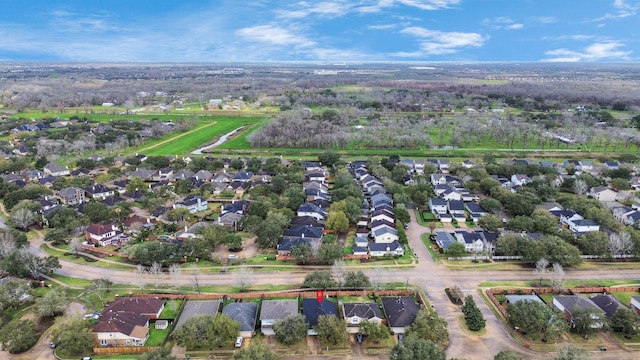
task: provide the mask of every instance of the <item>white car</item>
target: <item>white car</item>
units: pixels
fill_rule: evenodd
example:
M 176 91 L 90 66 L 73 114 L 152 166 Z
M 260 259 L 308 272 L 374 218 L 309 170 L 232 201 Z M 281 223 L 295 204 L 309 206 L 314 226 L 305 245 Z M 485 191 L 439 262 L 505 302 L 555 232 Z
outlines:
M 237 337 L 235 344 L 236 349 L 237 348 L 241 348 L 243 343 L 243 337 Z

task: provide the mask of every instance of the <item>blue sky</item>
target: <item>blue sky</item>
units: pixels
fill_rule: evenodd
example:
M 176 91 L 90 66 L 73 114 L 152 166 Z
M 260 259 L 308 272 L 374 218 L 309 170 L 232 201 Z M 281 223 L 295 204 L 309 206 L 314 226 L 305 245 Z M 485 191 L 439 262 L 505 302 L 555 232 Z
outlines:
M 0 61 L 151 62 L 374 61 L 554 61 L 577 62 L 637 62 L 640 58 L 640 46 L 638 38 L 640 0 L 310 0 L 306 1 L 262 0 L 31 0 L 16 1 L 0 0 Z

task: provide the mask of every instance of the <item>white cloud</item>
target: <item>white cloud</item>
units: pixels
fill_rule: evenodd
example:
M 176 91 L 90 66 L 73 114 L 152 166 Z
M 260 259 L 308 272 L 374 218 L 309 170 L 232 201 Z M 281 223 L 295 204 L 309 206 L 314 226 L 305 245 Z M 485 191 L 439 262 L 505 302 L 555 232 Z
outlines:
M 515 21 L 509 17 L 504 16 L 506 17 L 485 18 L 482 22 L 483 25 L 491 27 L 492 29 L 501 30 L 518 30 L 523 28 L 525 24 L 519 23 L 515 23 Z
M 367 29 L 374 30 L 388 30 L 393 29 L 398 27 L 398 25 L 394 24 L 388 24 L 384 25 L 371 25 L 367 26 Z
M 349 12 L 352 6 L 349 2 L 340 1 L 320 2 L 315 3 L 303 1 L 295 4 L 296 9 L 292 10 L 288 10 L 280 9 L 275 11 L 279 17 L 290 19 L 299 19 L 307 17 L 314 17 L 331 18 L 343 16 Z
M 259 42 L 268 43 L 275 45 L 313 46 L 316 43 L 302 36 L 296 35 L 287 29 L 270 25 L 262 25 L 258 26 L 249 27 L 237 30 L 236 34 L 246 39 Z
M 378 0 L 374 1 L 368 0 L 353 1 L 345 0 L 336 0 L 321 2 L 302 1 L 295 3 L 291 9 L 280 9 L 275 11 L 278 16 L 289 19 L 299 19 L 309 17 L 331 18 L 340 17 L 352 12 L 361 13 L 376 13 L 392 7 L 403 6 L 411 7 L 427 11 L 445 9 L 458 4 L 462 0 Z
M 554 23 L 558 22 L 558 19 L 556 17 L 550 16 L 538 16 L 530 18 L 534 21 L 537 22 L 544 24 L 547 24 Z
M 552 36 L 548 36 L 542 37 L 542 40 L 549 41 L 563 41 L 567 40 L 578 41 L 583 41 L 594 40 L 596 37 L 592 35 L 578 34 L 574 34 L 576 35 L 568 35 Z
M 427 29 L 419 27 L 409 27 L 402 30 L 401 33 L 414 36 L 420 39 L 420 47 L 423 52 L 428 55 L 439 55 L 455 53 L 461 48 L 466 47 L 481 47 L 487 39 L 480 34 L 476 33 L 452 32 L 445 32 Z
M 613 41 L 601 42 L 591 44 L 580 51 L 571 50 L 564 48 L 552 50 L 545 52 L 545 54 L 551 57 L 543 60 L 545 61 L 560 62 L 600 61 L 603 60 L 621 60 L 628 61 L 632 52 L 619 50 L 619 48 L 625 46 L 621 42 Z
M 640 5 L 636 4 L 631 5 L 624 0 L 614 0 L 612 5 L 614 10 L 612 13 L 605 13 L 604 15 L 593 20 L 596 22 L 608 20 L 615 20 L 627 18 L 636 15 Z

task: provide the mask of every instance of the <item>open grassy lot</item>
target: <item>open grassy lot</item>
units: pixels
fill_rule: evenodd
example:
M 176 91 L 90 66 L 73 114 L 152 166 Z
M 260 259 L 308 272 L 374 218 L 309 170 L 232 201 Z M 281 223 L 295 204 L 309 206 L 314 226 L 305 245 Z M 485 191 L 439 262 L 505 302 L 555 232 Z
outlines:
M 234 117 L 221 117 L 219 118 L 213 118 L 201 119 L 196 127 L 185 132 L 179 132 L 167 135 L 160 138 L 152 140 L 140 146 L 131 149 L 129 154 L 133 154 L 137 152 L 142 152 L 148 155 L 185 155 L 198 148 L 213 142 L 221 136 L 241 126 L 250 126 L 260 121 L 258 118 Z

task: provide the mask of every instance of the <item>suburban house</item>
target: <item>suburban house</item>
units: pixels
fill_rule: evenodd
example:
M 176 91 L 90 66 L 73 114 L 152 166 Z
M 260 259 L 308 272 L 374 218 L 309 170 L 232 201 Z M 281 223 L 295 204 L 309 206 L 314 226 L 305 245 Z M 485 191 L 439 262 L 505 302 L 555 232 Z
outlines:
M 468 211 L 469 215 L 473 221 L 477 223 L 480 218 L 488 214 L 489 213 L 478 204 L 474 202 L 468 202 L 466 203 L 465 204 L 465 209 Z
M 578 234 L 587 232 L 598 231 L 600 230 L 600 226 L 595 220 L 591 219 L 584 219 L 578 220 L 570 221 L 569 225 L 569 229 L 574 233 L 578 233 Z
M 291 255 L 291 250 L 295 247 L 300 246 L 304 244 L 308 244 L 312 249 L 316 243 L 317 245 L 320 241 L 307 238 L 289 238 L 287 239 L 281 239 L 278 243 L 276 249 L 278 255 L 287 256 Z
M 91 328 L 98 341 L 99 346 L 103 347 L 124 346 L 143 346 L 147 339 L 149 334 L 149 320 L 153 320 L 158 318 L 164 308 L 164 301 L 160 299 L 156 298 L 123 297 L 108 303 L 104 309 L 97 324 Z
M 237 173 L 236 173 L 234 177 L 232 178 L 232 182 L 243 182 L 245 183 L 250 181 L 254 174 L 252 173 L 254 172 L 247 172 L 241 171 Z
M 70 172 L 68 168 L 62 166 L 57 164 L 58 163 L 50 163 L 46 165 L 45 165 L 43 169 L 44 173 L 45 173 L 52 176 L 66 176 L 70 175 Z
M 324 221 L 328 215 L 327 211 L 314 204 L 306 202 L 300 205 L 297 211 L 297 216 L 310 216 L 315 218 L 315 219 Z
M 395 222 L 395 216 L 392 212 L 385 210 L 375 210 L 371 215 L 371 221 L 381 220 L 385 220 L 391 222 Z
M 263 300 L 261 306 L 260 318 L 261 332 L 265 335 L 274 335 L 273 326 L 276 321 L 298 314 L 298 300 Z
M 250 200 L 236 200 L 238 201 L 233 201 L 231 204 L 223 206 L 221 209 L 221 214 L 223 215 L 226 213 L 230 212 L 242 215 L 244 215 L 246 211 L 250 204 Z
M 485 241 L 480 233 L 478 232 L 456 231 L 455 234 L 456 240 L 464 245 L 467 252 L 474 253 L 482 252 L 484 247 Z
M 435 241 L 439 248 L 446 251 L 456 240 L 451 234 L 452 233 L 441 231 L 439 231 L 435 233 Z
M 237 226 L 238 222 L 242 219 L 243 215 L 231 212 L 229 212 L 220 216 L 216 219 L 216 223 L 219 225 L 230 227 L 235 230 L 237 230 Z
M 413 323 L 417 315 L 419 307 L 415 302 L 412 297 L 404 296 L 399 296 L 395 297 L 382 297 L 381 300 L 383 309 L 386 316 L 388 324 L 392 332 L 396 334 L 404 334 L 406 328 Z
M 429 203 L 428 204 L 431 212 L 435 214 L 446 214 L 448 210 L 447 201 L 441 198 L 433 198 L 433 197 L 429 199 Z
M 92 244 L 102 246 L 119 245 L 120 241 L 121 233 L 116 225 L 108 224 L 91 224 L 86 228 L 85 233 L 87 241 Z
M 82 189 L 74 187 L 65 188 L 58 191 L 57 194 L 61 201 L 65 204 L 70 205 L 74 205 L 79 204 L 84 202 L 85 198 L 85 191 Z
M 590 298 L 592 302 L 596 304 L 603 311 L 604 311 L 607 317 L 610 318 L 614 315 L 618 308 L 623 307 L 624 309 L 625 305 L 614 296 L 610 294 L 598 294 Z
M 176 329 L 183 325 L 187 320 L 195 316 L 200 315 L 213 315 L 218 314 L 220 308 L 221 302 L 220 300 L 188 300 L 185 305 L 175 326 L 175 330 Z
M 522 174 L 513 174 L 510 179 L 511 183 L 515 185 L 522 186 L 530 182 L 531 182 L 531 180 L 529 176 Z
M 465 216 L 465 204 L 463 201 L 459 200 L 452 200 L 448 201 L 448 208 L 449 214 L 450 214 L 457 219 L 460 218 L 464 218 Z
M 230 318 L 239 322 L 240 324 L 240 332 L 239 336 L 251 338 L 255 333 L 255 329 L 257 320 L 258 304 L 254 302 L 246 302 L 242 303 L 238 302 L 239 303 L 231 303 L 225 306 L 222 311 L 223 314 L 227 314 Z
M 388 243 L 368 243 L 368 248 L 369 252 L 372 257 L 382 257 L 387 255 L 390 256 L 404 256 L 404 251 L 402 247 L 396 239 L 395 241 Z
M 306 225 L 302 225 L 300 226 L 292 227 L 288 229 L 283 232 L 282 239 L 307 238 L 313 240 L 322 240 L 324 233 L 323 235 L 322 229 Z
M 636 311 L 636 312 L 640 314 L 640 296 L 632 296 L 630 301 L 631 309 Z
M 92 331 L 98 342 L 98 346 L 103 347 L 134 346 L 143 346 L 148 338 L 149 334 L 149 319 L 141 315 L 134 312 L 124 311 L 118 312 L 104 312 L 99 322 L 92 327 Z
M 384 226 L 379 228 L 372 232 L 372 236 L 375 243 L 379 243 L 388 244 L 399 240 L 398 232 L 395 228 L 387 227 L 389 226 Z
M 343 316 L 347 323 L 347 331 L 350 333 L 359 333 L 359 325 L 364 321 L 369 321 L 373 323 L 381 323 L 383 320 L 378 304 L 374 302 L 369 303 L 343 303 Z
M 206 228 L 212 225 L 211 223 L 200 221 L 202 222 L 197 222 L 192 225 L 188 227 L 185 225 L 184 229 L 176 233 L 176 238 L 179 240 L 184 240 L 192 238 L 200 237 L 200 229 Z
M 605 312 L 601 309 L 591 300 L 585 297 L 577 295 L 562 295 L 553 297 L 553 306 L 557 309 L 565 314 L 567 320 L 571 327 L 575 326 L 572 319 L 572 313 L 577 309 L 581 309 L 590 312 L 592 317 L 596 320 L 594 327 L 599 328 L 603 326 L 603 319 L 605 316 Z
M 197 212 L 204 211 L 208 209 L 208 204 L 206 200 L 199 197 L 194 197 L 183 200 L 185 201 L 175 203 L 173 206 L 174 209 L 181 208 L 187 209 L 192 214 Z
M 302 313 L 305 317 L 309 328 L 307 334 L 310 335 L 317 335 L 313 327 L 318 324 L 318 319 L 321 315 L 332 316 L 338 317 L 338 307 L 336 303 L 328 299 L 324 299 L 321 301 L 319 301 L 315 298 L 304 298 L 302 306 Z
M 86 192 L 86 197 L 91 198 L 95 198 L 99 199 L 114 196 L 115 194 L 114 190 L 109 188 L 106 186 L 102 184 L 98 184 L 84 188 L 85 194 Z
M 606 187 L 602 186 L 592 187 L 587 194 L 587 195 L 592 197 L 602 202 L 612 202 L 616 200 L 617 192 L 614 191 Z

